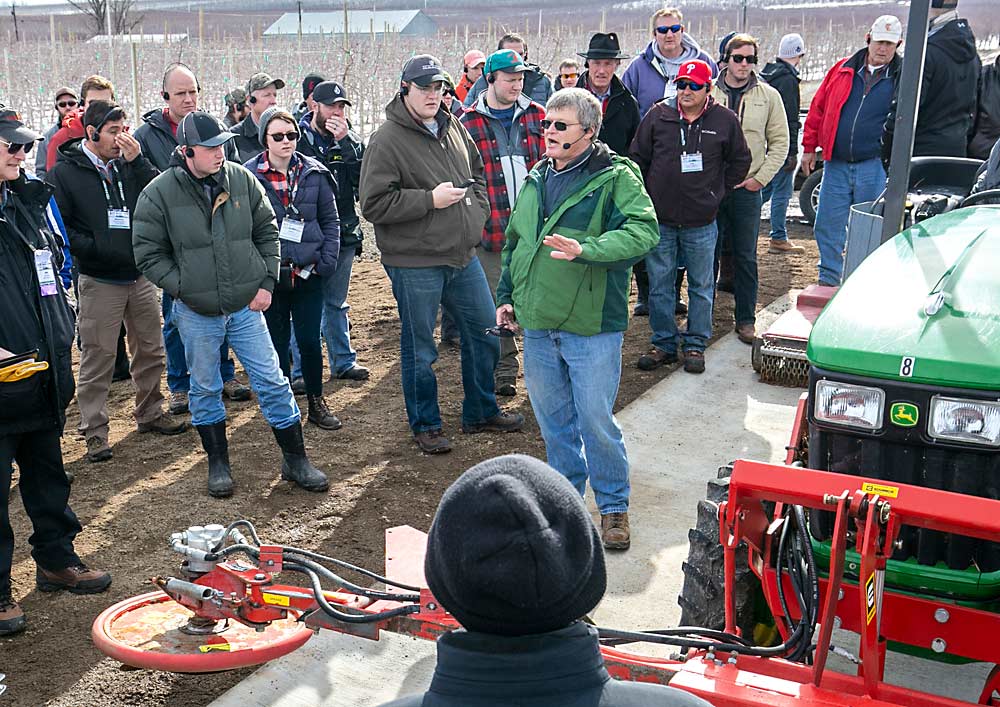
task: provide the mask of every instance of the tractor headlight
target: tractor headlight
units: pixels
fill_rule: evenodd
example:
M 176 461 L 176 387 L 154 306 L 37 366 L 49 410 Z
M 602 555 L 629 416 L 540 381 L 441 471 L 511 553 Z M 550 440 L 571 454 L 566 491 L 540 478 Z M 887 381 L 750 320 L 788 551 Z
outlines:
M 935 396 L 931 399 L 928 432 L 930 436 L 939 439 L 958 441 L 995 447 L 1000 447 L 1000 403 L 939 396 Z
M 814 415 L 816 419 L 824 422 L 868 430 L 879 430 L 882 426 L 885 397 L 885 392 L 878 388 L 854 385 L 824 380 L 816 383 Z

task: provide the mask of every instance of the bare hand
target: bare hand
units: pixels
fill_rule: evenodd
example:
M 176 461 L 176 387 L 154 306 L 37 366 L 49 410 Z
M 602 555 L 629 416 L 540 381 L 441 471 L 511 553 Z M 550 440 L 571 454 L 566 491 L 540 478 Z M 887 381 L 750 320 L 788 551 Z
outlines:
M 496 311 L 496 322 L 498 326 L 506 328 L 512 331 L 517 331 L 518 327 L 515 316 L 513 306 L 509 304 L 503 304 L 498 307 Z
M 816 155 L 815 151 L 810 153 L 804 153 L 801 162 L 801 168 L 804 176 L 808 176 L 815 169 L 816 161 Z
M 248 306 L 251 311 L 260 312 L 266 311 L 270 306 L 272 299 L 271 293 L 262 288 L 257 291 L 255 296 Z
M 129 133 L 121 132 L 113 138 L 115 143 L 121 150 L 122 156 L 126 162 L 131 162 L 141 154 L 141 147 L 138 141 Z
M 738 189 L 743 188 L 749 191 L 753 192 L 757 192 L 763 189 L 763 185 L 759 181 L 754 178 L 750 178 L 740 183 L 736 188 Z
M 466 194 L 466 190 L 454 187 L 451 181 L 440 183 L 432 192 L 434 209 L 441 209 L 449 207 L 454 204 L 459 202 Z
M 326 130 L 338 141 L 344 138 L 348 132 L 348 127 L 346 119 L 337 116 L 333 116 L 326 121 L 325 126 Z
M 550 255 L 556 259 L 561 259 L 571 261 L 582 254 L 582 245 L 576 240 L 553 233 L 543 239 L 543 244 L 554 249 Z

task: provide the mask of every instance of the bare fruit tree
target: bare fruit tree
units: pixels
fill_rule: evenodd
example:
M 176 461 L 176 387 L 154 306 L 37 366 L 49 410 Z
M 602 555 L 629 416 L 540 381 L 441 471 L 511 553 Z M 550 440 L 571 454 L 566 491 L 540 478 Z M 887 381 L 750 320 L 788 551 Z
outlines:
M 143 18 L 141 14 L 136 12 L 136 0 L 68 0 L 69 4 L 84 15 L 88 24 L 95 34 L 102 34 L 106 32 L 108 25 L 107 14 L 110 10 L 110 21 L 111 29 L 114 34 L 128 34 L 139 25 Z

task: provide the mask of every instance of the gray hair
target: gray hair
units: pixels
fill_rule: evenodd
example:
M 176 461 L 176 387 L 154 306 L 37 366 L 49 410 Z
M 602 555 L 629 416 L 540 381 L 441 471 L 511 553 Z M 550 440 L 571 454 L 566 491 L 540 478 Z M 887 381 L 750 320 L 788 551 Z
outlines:
M 560 90 L 552 95 L 546 105 L 546 115 L 551 111 L 570 108 L 574 110 L 581 127 L 593 129 L 593 139 L 596 139 L 600 131 L 602 122 L 602 108 L 601 103 L 590 91 L 580 88 L 573 87 Z

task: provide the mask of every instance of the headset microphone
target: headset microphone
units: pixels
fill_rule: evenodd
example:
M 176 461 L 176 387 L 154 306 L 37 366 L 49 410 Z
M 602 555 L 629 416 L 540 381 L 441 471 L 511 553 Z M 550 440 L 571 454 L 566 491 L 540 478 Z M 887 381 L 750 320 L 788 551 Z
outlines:
M 580 141 L 586 137 L 589 130 L 588 128 L 581 137 L 571 142 L 567 142 L 562 144 L 562 149 L 567 150 Z

